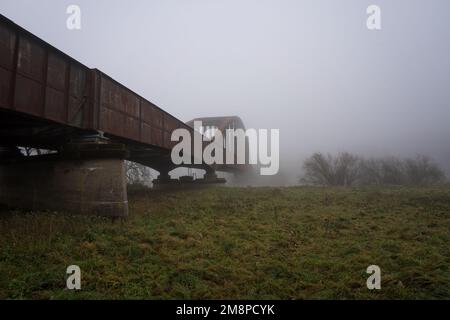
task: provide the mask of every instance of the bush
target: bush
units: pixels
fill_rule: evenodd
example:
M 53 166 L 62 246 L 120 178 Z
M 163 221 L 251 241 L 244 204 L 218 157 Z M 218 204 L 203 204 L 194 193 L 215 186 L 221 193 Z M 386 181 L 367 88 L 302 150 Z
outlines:
M 358 176 L 358 166 L 359 158 L 353 155 L 345 152 L 334 157 L 329 154 L 326 156 L 320 153 L 316 153 L 304 162 L 303 167 L 305 171 L 305 175 L 302 179 L 302 182 L 309 184 L 335 186 L 350 186 L 354 183 Z
M 440 168 L 427 157 L 422 155 L 418 155 L 415 159 L 407 159 L 404 163 L 407 182 L 412 185 L 428 185 L 437 184 L 445 182 L 445 174 L 441 168 Z
M 359 185 L 363 186 L 372 185 L 410 185 L 417 186 L 439 184 L 445 182 L 445 173 L 429 157 L 419 154 L 416 158 L 400 159 L 394 157 L 376 158 L 367 159 L 345 152 L 335 156 L 318 153 L 314 154 L 304 162 L 303 167 L 305 173 L 301 181 L 303 183 L 316 185 L 333 186 L 348 186 Z
M 150 185 L 153 179 L 150 168 L 134 162 L 126 161 L 125 164 L 125 171 L 128 185 Z

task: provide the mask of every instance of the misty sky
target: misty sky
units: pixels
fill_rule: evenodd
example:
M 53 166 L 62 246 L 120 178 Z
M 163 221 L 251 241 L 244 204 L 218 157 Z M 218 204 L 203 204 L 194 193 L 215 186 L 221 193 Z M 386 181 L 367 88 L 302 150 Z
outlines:
M 346 150 L 366 155 L 411 155 L 425 153 L 435 157 L 445 168 L 450 169 L 450 11 L 450 0 L 371 0 L 312 0 L 308 1 L 266 0 L 134 0 L 130 1 L 96 0 L 77 1 L 53 0 L 0 0 L 0 12 L 17 23 L 88 66 L 98 68 L 183 121 L 202 116 L 239 115 L 248 128 L 280 128 L 282 162 L 298 162 L 299 158 L 316 151 L 333 152 Z M 72 32 L 66 28 L 66 9 L 69 4 L 78 4 L 82 11 L 82 30 Z M 380 5 L 382 12 L 382 31 L 369 31 L 366 27 L 366 8 L 371 4 Z

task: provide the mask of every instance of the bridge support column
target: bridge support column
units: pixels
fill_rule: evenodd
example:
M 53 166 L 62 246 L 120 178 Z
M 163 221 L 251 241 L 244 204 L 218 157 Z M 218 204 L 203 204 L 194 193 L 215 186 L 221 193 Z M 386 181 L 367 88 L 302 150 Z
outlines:
M 204 176 L 205 181 L 214 181 L 218 179 L 218 177 L 215 171 L 207 171 Z
M 157 179 L 160 182 L 165 183 L 163 182 L 167 183 L 171 181 L 171 178 L 168 172 L 160 172 L 160 174 Z
M 223 178 L 218 178 L 218 177 L 217 173 L 213 170 L 207 170 L 204 176 L 204 182 L 208 184 L 221 184 L 226 183 L 226 180 Z
M 128 208 L 124 162 L 125 152 L 125 146 L 103 143 L 81 143 L 67 146 L 61 154 L 50 155 L 35 157 L 26 157 L 10 159 L 3 159 L 0 164 L 0 203 L 13 207 L 35 210 L 50 210 L 89 215 L 97 215 L 115 217 L 123 217 L 128 215 Z
M 155 189 L 161 189 L 170 188 L 178 184 L 180 182 L 179 181 L 175 179 L 171 179 L 171 178 L 170 174 L 166 171 L 160 170 L 160 174 L 157 179 L 153 180 L 153 184 Z

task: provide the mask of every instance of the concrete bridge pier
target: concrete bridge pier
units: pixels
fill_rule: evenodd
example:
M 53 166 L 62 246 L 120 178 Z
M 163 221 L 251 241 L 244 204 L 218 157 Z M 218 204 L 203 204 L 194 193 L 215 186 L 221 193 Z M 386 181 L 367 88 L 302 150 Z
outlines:
M 226 183 L 226 180 L 223 178 L 218 178 L 218 176 L 215 170 L 207 170 L 204 176 L 204 179 L 205 183 L 216 184 L 221 184 Z
M 161 189 L 170 188 L 176 185 L 180 182 L 176 179 L 172 179 L 170 175 L 168 170 L 165 170 L 159 169 L 160 175 L 156 178 L 158 179 L 153 180 L 153 184 L 155 189 Z
M 211 170 L 212 171 L 207 171 L 204 176 L 204 180 L 207 181 L 214 181 L 218 179 L 218 177 L 215 171 Z
M 59 154 L 28 157 L 7 156 L 5 152 L 0 160 L 0 203 L 13 207 L 34 210 L 49 210 L 79 214 L 115 217 L 124 217 L 128 215 L 128 207 L 124 159 L 126 155 L 125 145 L 93 142 L 87 143 L 74 143 L 66 145 Z

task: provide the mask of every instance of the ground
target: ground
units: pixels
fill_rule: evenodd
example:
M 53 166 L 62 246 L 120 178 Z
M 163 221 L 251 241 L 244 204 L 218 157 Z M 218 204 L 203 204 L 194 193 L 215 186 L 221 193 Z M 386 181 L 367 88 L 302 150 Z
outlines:
M 130 217 L 124 221 L 112 221 L 101 218 L 74 216 L 58 213 L 34 213 L 3 210 L 0 215 L 0 299 L 175 299 L 450 299 L 450 187 L 420 189 L 410 188 L 384 188 L 350 189 L 301 187 L 285 188 L 234 188 L 219 187 L 166 193 L 147 190 L 134 191 L 130 196 Z M 66 291 L 66 267 L 79 264 L 82 272 L 82 291 Z M 381 290 L 367 290 L 367 266 L 376 264 L 381 268 Z

